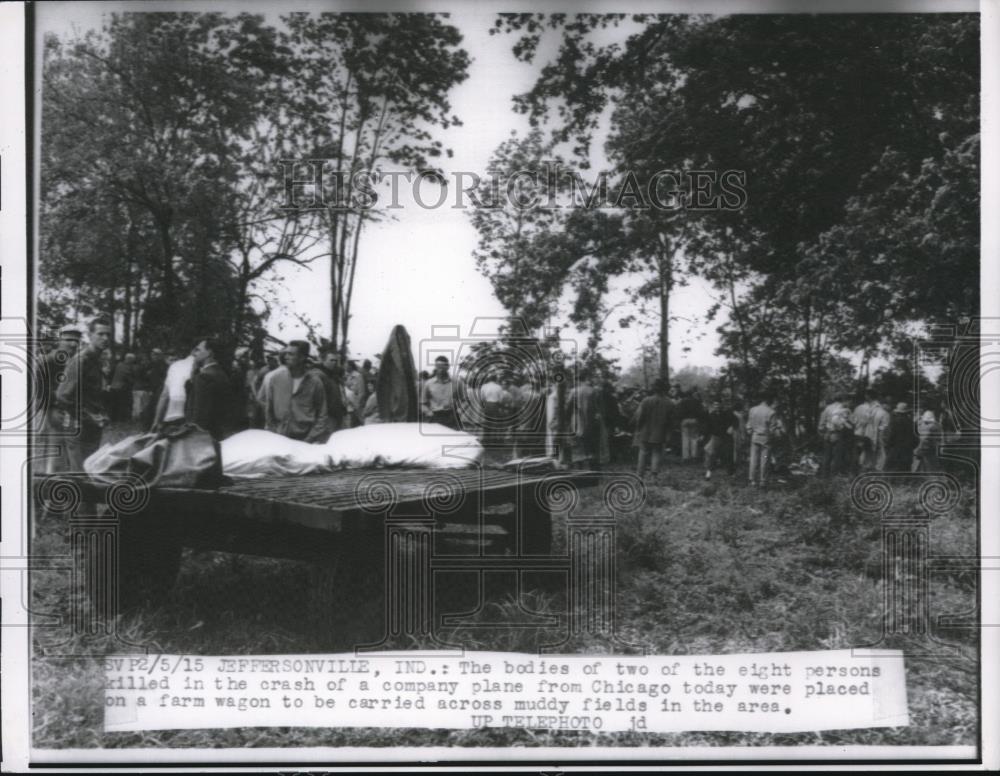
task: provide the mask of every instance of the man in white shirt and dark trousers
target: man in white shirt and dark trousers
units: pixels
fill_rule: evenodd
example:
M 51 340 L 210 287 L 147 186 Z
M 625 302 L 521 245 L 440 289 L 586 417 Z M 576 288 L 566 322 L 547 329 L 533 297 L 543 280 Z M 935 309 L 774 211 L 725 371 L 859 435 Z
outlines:
M 447 356 L 438 356 L 435 360 L 435 372 L 433 376 L 424 382 L 421 392 L 421 404 L 424 418 L 430 422 L 440 424 L 452 429 L 458 429 L 458 422 L 455 407 L 455 391 L 458 386 L 457 382 L 452 380 L 449 373 L 450 366 Z

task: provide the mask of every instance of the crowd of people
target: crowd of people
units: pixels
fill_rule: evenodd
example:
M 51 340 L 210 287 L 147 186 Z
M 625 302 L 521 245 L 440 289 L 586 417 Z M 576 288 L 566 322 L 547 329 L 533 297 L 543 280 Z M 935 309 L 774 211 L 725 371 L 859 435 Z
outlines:
M 104 428 L 115 422 L 156 430 L 176 422 L 194 423 L 219 439 L 242 429 L 262 428 L 296 440 L 321 443 L 338 430 L 384 421 L 378 406 L 378 370 L 370 360 L 344 360 L 333 346 L 314 352 L 308 341 L 292 340 L 282 349 L 256 357 L 247 349 L 238 350 L 228 365 L 223 365 L 220 344 L 212 337 L 200 338 L 184 351 L 125 352 L 113 360 L 110 322 L 98 316 L 83 331 L 78 327 L 64 326 L 54 347 L 40 354 L 35 375 L 40 437 L 60 442 L 60 455 L 50 460 L 49 470 L 82 470 L 82 461 L 99 447 Z M 794 453 L 786 415 L 773 394 L 763 393 L 748 411 L 740 401 L 728 402 L 657 378 L 649 390 L 619 387 L 582 365 L 541 375 L 497 367 L 457 371 L 445 356 L 437 357 L 433 372 L 412 376 L 421 420 L 477 435 L 494 459 L 543 456 L 567 467 L 595 469 L 611 465 L 634 466 L 641 477 L 658 475 L 667 457 L 684 465 L 702 465 L 707 480 L 723 469 L 732 475 L 745 470 L 748 484 L 759 487 L 790 467 Z M 955 432 L 948 414 L 925 410 L 917 420 L 906 403 L 869 393 L 851 410 L 846 393 L 835 393 L 819 415 L 817 434 L 822 451 L 817 473 L 823 477 L 869 471 L 937 471 L 937 446 Z
M 309 342 L 295 340 L 283 349 L 256 360 L 247 349 L 241 349 L 227 366 L 220 363 L 223 351 L 215 337 L 198 338 L 189 349 L 174 352 L 152 347 L 147 353 L 125 352 L 116 362 L 111 355 L 111 324 L 98 316 L 87 325 L 86 345 L 81 327 L 63 326 L 54 345 L 39 354 L 35 371 L 36 428 L 40 443 L 53 442 L 60 454 L 49 458 L 48 471 L 83 470 L 83 461 L 99 448 L 104 430 L 114 423 L 156 431 L 171 423 L 194 423 L 219 440 L 241 429 L 262 428 L 306 442 L 323 442 L 335 431 L 377 420 L 374 398 L 375 372 L 367 359 L 360 368 L 352 360 L 343 365 L 334 349 L 322 349 L 314 359 Z

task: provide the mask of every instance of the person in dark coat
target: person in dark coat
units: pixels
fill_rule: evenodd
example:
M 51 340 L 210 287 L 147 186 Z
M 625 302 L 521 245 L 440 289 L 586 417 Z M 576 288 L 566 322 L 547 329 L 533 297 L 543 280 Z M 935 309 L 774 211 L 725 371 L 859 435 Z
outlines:
M 697 462 L 699 450 L 699 440 L 705 421 L 706 413 L 697 390 L 693 389 L 682 398 L 677 406 L 677 414 L 680 419 L 682 460 L 684 462 Z
M 218 362 L 216 356 L 219 350 L 218 342 L 212 338 L 205 338 L 198 342 L 193 352 L 196 370 L 191 381 L 191 389 L 188 393 L 189 406 L 188 419 L 211 434 L 214 439 L 219 440 L 225 435 L 229 427 L 228 418 L 234 403 L 232 388 L 229 378 Z
M 330 429 L 331 433 L 338 431 L 345 427 L 348 411 L 347 400 L 344 385 L 344 372 L 340 364 L 339 354 L 335 346 L 329 345 L 321 348 L 319 369 L 324 379 L 324 383 L 327 393 L 327 409 L 330 421 Z
M 909 472 L 912 466 L 913 458 L 913 452 L 919 441 L 914 425 L 912 413 L 906 403 L 901 402 L 896 405 L 891 417 L 886 443 L 887 454 L 886 470 L 894 472 Z
M 735 421 L 731 410 L 724 410 L 719 401 L 715 400 L 710 404 L 710 410 L 704 418 L 704 453 L 705 479 L 711 479 L 713 472 L 724 461 L 731 461 L 731 452 L 730 454 L 732 429 Z
M 40 357 L 35 373 L 35 394 L 38 398 L 36 409 L 36 443 L 41 449 L 49 446 L 58 447 L 59 453 L 46 459 L 45 467 L 47 473 L 57 473 L 65 470 L 68 463 L 61 444 L 65 429 L 64 414 L 57 406 L 56 391 L 62 380 L 67 365 L 77 353 L 82 335 L 81 329 L 73 325 L 67 325 L 60 330 L 58 343 L 55 349 Z
M 675 404 L 667 395 L 667 385 L 665 380 L 657 379 L 653 385 L 653 394 L 644 398 L 635 413 L 633 446 L 638 448 L 637 476 L 643 477 L 646 471 L 647 463 L 650 467 L 650 472 L 654 477 L 658 474 L 663 448 L 668 438 Z

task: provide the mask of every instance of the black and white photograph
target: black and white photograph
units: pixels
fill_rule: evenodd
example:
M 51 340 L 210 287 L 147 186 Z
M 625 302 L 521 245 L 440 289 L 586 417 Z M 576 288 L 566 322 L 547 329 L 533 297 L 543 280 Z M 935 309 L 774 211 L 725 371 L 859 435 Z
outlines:
M 372 765 L 683 765 L 788 761 L 806 767 L 905 762 L 987 768 L 995 760 L 995 664 L 996 438 L 1000 330 L 985 201 L 986 31 L 997 8 L 968 3 L 582 3 L 94 2 L 34 2 L 23 9 L 23 102 L 22 156 L 3 145 L 3 514 L 4 719 L 22 726 L 3 748 L 34 769 L 105 764 L 323 768 Z M 10 682 L 11 649 L 24 658 Z

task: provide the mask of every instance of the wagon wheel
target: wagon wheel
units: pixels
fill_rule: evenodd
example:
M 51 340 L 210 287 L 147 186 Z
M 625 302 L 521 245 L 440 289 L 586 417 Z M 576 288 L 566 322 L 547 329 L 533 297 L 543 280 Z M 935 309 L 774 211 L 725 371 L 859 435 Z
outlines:
M 107 522 L 98 528 L 93 525 L 75 531 L 73 539 L 77 585 L 91 601 L 96 618 L 110 618 L 140 604 L 160 605 L 173 586 L 178 573 L 182 549 L 168 516 L 160 514 L 149 508 L 138 514 L 122 516 L 117 520 L 111 518 L 107 507 L 99 506 L 97 514 Z

